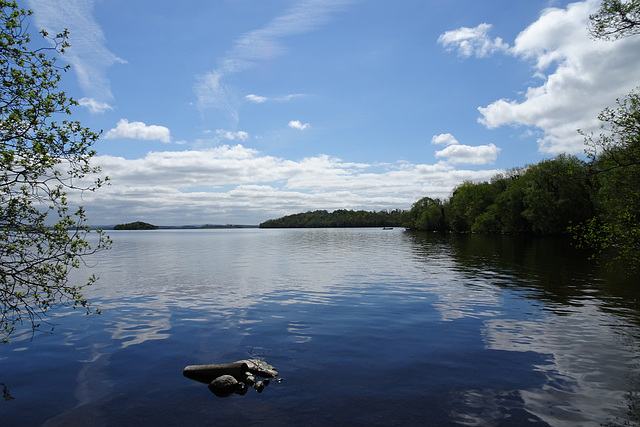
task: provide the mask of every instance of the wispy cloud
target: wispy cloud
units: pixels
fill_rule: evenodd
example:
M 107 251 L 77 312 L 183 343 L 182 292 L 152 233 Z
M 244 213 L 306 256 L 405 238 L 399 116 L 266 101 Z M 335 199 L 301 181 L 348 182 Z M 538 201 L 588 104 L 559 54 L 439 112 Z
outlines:
M 299 1 L 293 6 L 261 28 L 246 33 L 237 38 L 231 48 L 220 60 L 217 68 L 197 77 L 194 89 L 197 99 L 197 106 L 201 109 L 216 108 L 226 111 L 233 119 L 238 120 L 238 103 L 234 96 L 230 87 L 225 83 L 225 79 L 234 74 L 253 68 L 261 61 L 281 55 L 286 50 L 281 41 L 288 37 L 311 31 L 330 20 L 334 14 L 355 1 L 353 0 L 307 0 Z M 263 102 L 267 100 L 254 94 L 247 99 L 254 102 Z
M 232 141 L 236 140 L 245 141 L 249 138 L 249 134 L 244 131 L 230 131 L 221 129 L 217 129 L 216 134 L 219 138 L 227 140 Z
M 34 11 L 34 17 L 37 27 L 46 29 L 50 34 L 56 34 L 61 32 L 65 29 L 69 29 L 69 42 L 71 46 L 63 58 L 71 63 L 80 85 L 85 95 L 84 102 L 80 104 L 86 107 L 92 112 L 97 113 L 104 112 L 112 107 L 108 104 L 113 100 L 110 82 L 106 74 L 109 67 L 116 63 L 127 63 L 106 48 L 106 41 L 103 31 L 93 18 L 93 0 L 28 0 L 29 7 Z
M 303 94 L 291 94 L 284 96 L 271 98 L 254 94 L 250 94 L 245 96 L 245 100 L 254 103 L 264 103 L 269 101 L 282 102 L 286 102 L 292 100 L 292 99 L 307 96 Z
M 298 120 L 293 120 L 288 123 L 288 127 L 299 130 L 304 130 L 309 128 L 310 126 L 310 124 L 308 123 L 304 123 L 304 124 Z
M 130 122 L 125 119 L 121 119 L 118 123 L 116 127 L 107 132 L 104 137 L 106 139 L 113 139 L 122 138 L 146 140 L 157 140 L 166 143 L 171 142 L 170 131 L 169 129 L 163 126 L 153 125 L 147 125 L 142 122 Z
M 483 23 L 473 28 L 464 27 L 454 30 L 448 31 L 439 36 L 438 41 L 448 50 L 457 50 L 459 55 L 465 57 L 469 57 L 473 55 L 477 57 L 487 57 L 494 53 L 502 51 L 507 51 L 510 47 L 500 37 L 492 38 L 488 35 L 493 25 Z
M 86 98 L 81 98 L 78 102 L 80 106 L 86 107 L 92 113 L 103 113 L 110 110 L 113 110 L 113 107 L 109 104 L 105 102 L 101 102 L 96 100 L 92 98 L 88 98 L 84 97 Z
M 269 99 L 266 97 L 253 94 L 250 94 L 245 96 L 245 99 L 251 102 L 256 103 L 263 103 L 267 101 Z

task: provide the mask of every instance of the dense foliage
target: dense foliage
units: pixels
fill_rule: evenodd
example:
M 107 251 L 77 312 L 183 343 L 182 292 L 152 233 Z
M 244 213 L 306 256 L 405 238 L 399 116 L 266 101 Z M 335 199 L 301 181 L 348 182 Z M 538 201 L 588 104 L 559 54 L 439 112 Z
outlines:
M 512 170 L 506 173 L 494 176 L 490 182 L 464 182 L 454 189 L 452 196 L 447 200 L 424 198 L 414 204 L 405 219 L 403 226 L 416 230 L 491 233 L 522 233 L 542 235 L 567 234 L 569 225 L 581 223 L 593 217 L 594 213 L 594 203 L 591 196 L 592 181 L 587 164 L 573 156 L 561 155 L 525 168 Z
M 331 212 L 324 210 L 317 210 L 315 211 L 290 215 L 279 218 L 266 221 L 260 224 L 260 228 L 303 228 L 356 227 L 394 227 L 401 226 L 404 212 L 400 210 L 370 212 L 368 211 L 338 210 Z
M 602 133 L 597 137 L 586 135 L 587 152 L 591 161 L 591 174 L 593 181 L 593 195 L 597 216 L 573 229 L 579 239 L 581 245 L 614 254 L 614 259 L 623 259 L 636 266 L 640 266 L 640 94 L 635 90 L 624 99 L 618 100 L 616 109 L 606 108 L 600 116 Z
M 119 224 L 114 226 L 114 230 L 154 230 L 159 228 L 154 225 L 144 222 L 140 221 L 136 221 L 131 223 Z
M 539 235 L 573 234 L 580 246 L 595 249 L 597 253 L 607 253 L 612 260 L 626 260 L 632 266 L 640 266 L 640 94 L 636 90 L 617 103 L 617 108 L 607 108 L 600 115 L 602 133 L 598 136 L 585 135 L 587 161 L 583 161 L 574 156 L 561 155 L 521 169 L 514 169 L 503 175 L 496 175 L 488 182 L 465 182 L 455 188 L 451 197 L 443 201 L 426 197 L 416 202 L 406 216 L 403 226 L 416 230 L 491 233 L 525 233 Z
M 67 191 L 93 190 L 103 184 L 103 180 L 83 181 L 84 176 L 98 172 L 89 162 L 94 153 L 90 148 L 99 136 L 77 122 L 65 120 L 76 102 L 56 90 L 63 71 L 49 55 L 64 52 L 67 34 L 63 33 L 51 38 L 43 31 L 42 36 L 54 42 L 54 47 L 33 48 L 24 20 L 31 13 L 22 9 L 14 2 L 0 1 L 0 308 L 1 312 L 0 329 L 6 341 L 18 322 L 29 321 L 34 331 L 40 327 L 39 323 L 49 308 L 59 305 L 81 306 L 90 312 L 90 305 L 81 293 L 82 287 L 94 283 L 95 277 L 91 276 L 85 284 L 75 285 L 68 284 L 68 275 L 71 269 L 79 267 L 84 256 L 108 247 L 110 242 L 102 232 L 93 233 L 86 223 L 85 213 L 82 208 L 71 210 L 67 200 Z M 53 121 L 54 115 L 62 116 L 62 121 Z

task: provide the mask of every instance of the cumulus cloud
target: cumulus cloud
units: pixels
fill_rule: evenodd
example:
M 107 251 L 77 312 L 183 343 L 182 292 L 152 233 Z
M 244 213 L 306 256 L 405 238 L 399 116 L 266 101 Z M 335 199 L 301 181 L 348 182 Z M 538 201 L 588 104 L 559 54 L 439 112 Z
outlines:
M 466 57 L 474 56 L 478 57 L 486 57 L 500 51 L 507 51 L 510 47 L 499 37 L 492 39 L 488 34 L 493 25 L 483 23 L 474 28 L 462 27 L 458 29 L 445 32 L 439 36 L 438 41 L 448 50 L 457 50 L 459 55 Z
M 435 144 L 454 145 L 458 144 L 458 142 L 455 137 L 451 134 L 450 133 L 446 133 L 444 134 L 436 135 L 432 137 L 432 143 Z
M 102 172 L 111 178 L 111 185 L 91 194 L 85 194 L 78 202 L 86 208 L 91 219 L 97 223 L 108 224 L 135 221 L 141 218 L 160 224 L 176 224 L 212 222 L 256 224 L 270 218 L 317 209 L 356 209 L 373 210 L 403 208 L 408 210 L 412 203 L 425 195 L 446 198 L 455 186 L 465 180 L 488 180 L 502 170 L 489 170 L 477 171 L 456 169 L 445 161 L 432 164 L 412 164 L 404 161 L 380 165 L 349 162 L 327 155 L 319 155 L 296 160 L 290 160 L 263 154 L 257 150 L 239 145 L 221 145 L 207 150 L 149 152 L 144 158 L 132 159 L 105 155 L 93 157 L 94 164 L 102 167 Z
M 444 149 L 436 152 L 435 156 L 439 158 L 446 158 L 449 163 L 456 164 L 468 164 L 481 165 L 493 162 L 497 159 L 500 149 L 494 144 L 475 146 L 462 145 L 454 144 L 455 145 L 450 145 Z
M 63 58 L 72 64 L 80 85 L 87 98 L 94 101 L 83 104 L 92 112 L 97 113 L 104 112 L 105 108 L 113 98 L 110 82 L 106 74 L 108 69 L 115 63 L 127 63 L 122 59 L 118 57 L 107 49 L 105 36 L 101 28 L 93 19 L 93 0 L 28 0 L 29 7 L 34 11 L 34 18 L 37 26 L 46 30 L 51 34 L 58 34 L 65 29 L 69 30 L 69 43 L 71 44 Z
M 105 135 L 105 139 L 127 138 L 131 139 L 152 140 L 157 140 L 166 143 L 171 142 L 170 131 L 169 129 L 163 126 L 153 125 L 147 125 L 142 122 L 130 122 L 126 119 L 121 119 L 118 123 L 116 127 L 108 131 Z
M 281 42 L 284 38 L 311 31 L 330 20 L 333 14 L 344 8 L 355 0 L 309 0 L 297 2 L 281 15 L 276 17 L 263 27 L 246 33 L 237 38 L 232 47 L 220 60 L 217 68 L 197 77 L 194 89 L 197 99 L 197 105 L 199 109 L 218 108 L 225 111 L 237 120 L 238 118 L 237 104 L 232 93 L 234 91 L 225 83 L 226 77 L 253 68 L 261 61 L 281 55 L 285 50 Z M 247 100 L 255 102 L 262 99 L 253 97 Z
M 288 123 L 288 125 L 289 127 L 294 129 L 303 130 L 307 129 L 311 126 L 310 125 L 309 123 L 304 123 L 304 124 L 297 120 L 293 120 Z
M 468 164 L 481 165 L 493 162 L 496 160 L 501 149 L 494 144 L 475 146 L 461 145 L 455 137 L 449 133 L 437 135 L 432 137 L 432 144 L 447 145 L 447 147 L 435 153 L 436 158 L 445 158 L 447 163 L 456 164 Z
M 587 30 L 589 14 L 596 12 L 600 1 L 589 0 L 570 4 L 565 8 L 546 8 L 537 20 L 519 34 L 507 53 L 533 64 L 532 73 L 536 79 L 542 79 L 542 84 L 528 88 L 521 99 L 501 99 L 478 109 L 480 114 L 479 122 L 491 129 L 509 125 L 529 127 L 526 131 L 536 130 L 542 135 L 538 140 L 540 153 L 582 153 L 584 141 L 576 130 L 581 129 L 587 132 L 598 130 L 597 116 L 601 110 L 614 104 L 615 99 L 627 94 L 638 85 L 637 72 L 640 67 L 640 37 L 633 37 L 614 42 L 597 41 L 590 38 Z M 478 26 L 475 32 L 467 29 L 442 34 L 441 41 L 446 47 L 457 47 L 463 56 L 492 51 L 484 48 L 486 40 Z M 463 36 L 480 33 L 480 37 Z M 471 39 L 484 41 L 470 43 Z M 458 33 L 458 40 L 453 36 Z

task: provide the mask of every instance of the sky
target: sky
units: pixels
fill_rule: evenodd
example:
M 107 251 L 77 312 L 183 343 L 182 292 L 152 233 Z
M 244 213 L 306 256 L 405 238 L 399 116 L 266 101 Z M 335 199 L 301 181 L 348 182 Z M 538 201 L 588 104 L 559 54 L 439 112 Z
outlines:
M 286 215 L 318 209 L 405 210 L 422 197 L 446 199 L 464 180 L 484 181 L 511 168 L 524 166 L 565 153 L 583 156 L 584 140 L 577 130 L 599 133 L 598 113 L 640 84 L 640 37 L 630 37 L 615 42 L 594 40 L 588 33 L 588 15 L 596 11 L 600 1 L 514 0 L 186 0 L 182 2 L 147 0 L 24 0 L 24 6 L 34 11 L 29 31 L 44 28 L 53 34 L 68 28 L 71 46 L 60 60 L 71 65 L 59 87 L 80 103 L 73 111 L 73 119 L 101 134 L 93 161 L 112 184 L 70 199 L 84 206 L 91 224 L 109 225 L 140 220 L 159 225 L 216 224 L 254 224 Z

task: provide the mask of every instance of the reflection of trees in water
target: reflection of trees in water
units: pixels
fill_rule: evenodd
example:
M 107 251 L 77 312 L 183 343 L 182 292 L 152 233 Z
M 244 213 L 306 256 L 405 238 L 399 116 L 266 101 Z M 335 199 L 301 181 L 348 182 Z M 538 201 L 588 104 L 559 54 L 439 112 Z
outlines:
M 543 302 L 564 305 L 581 305 L 580 300 L 594 298 L 604 300 L 603 309 L 614 307 L 635 310 L 633 318 L 637 318 L 640 299 L 640 287 L 636 286 L 640 277 L 631 277 L 621 274 L 623 267 L 616 272 L 601 270 L 587 259 L 587 253 L 572 247 L 570 238 L 467 234 L 444 234 L 412 232 L 407 234 L 414 246 L 414 253 L 420 257 L 429 257 L 437 253 L 445 253 L 453 259 L 455 269 L 471 278 L 480 277 L 493 278 L 492 283 L 497 286 L 526 291 L 523 296 L 537 299 Z
M 3 389 L 2 394 L 3 392 L 3 399 L 6 401 L 10 401 L 14 399 L 14 398 L 10 393 L 8 388 L 4 383 L 0 383 L 0 387 L 1 385 Z
M 537 367 L 547 378 L 546 385 L 539 389 L 528 389 L 517 391 L 528 411 L 549 422 L 569 422 L 575 414 L 590 414 L 592 419 L 600 419 L 613 425 L 636 425 L 640 419 L 640 339 L 637 327 L 640 323 L 640 315 L 637 302 L 640 296 L 637 280 L 609 271 L 601 271 L 587 260 L 584 252 L 574 249 L 568 239 L 501 236 L 412 233 L 406 233 L 416 259 L 428 273 L 443 262 L 452 270 L 438 288 L 434 290 L 439 300 L 435 307 L 442 311 L 443 321 L 470 316 L 482 319 L 482 334 L 487 349 L 515 352 L 533 352 L 548 355 L 548 363 Z M 508 310 L 509 303 L 521 298 L 532 300 L 531 313 L 519 315 Z M 548 405 L 549 401 L 557 402 L 552 410 Z

